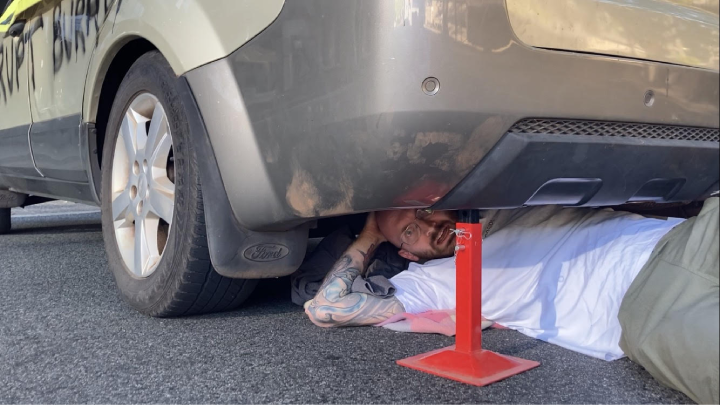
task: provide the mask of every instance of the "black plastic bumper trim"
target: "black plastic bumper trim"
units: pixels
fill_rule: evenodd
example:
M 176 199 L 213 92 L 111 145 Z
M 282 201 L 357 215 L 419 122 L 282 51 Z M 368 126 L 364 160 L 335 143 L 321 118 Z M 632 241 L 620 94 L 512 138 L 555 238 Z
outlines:
M 711 142 L 568 135 L 527 134 L 507 133 L 459 185 L 452 190 L 432 208 L 439 209 L 500 208 L 514 208 L 527 205 L 556 204 L 570 206 L 605 206 L 618 205 L 630 201 L 676 202 L 702 199 L 712 192 L 720 177 L 719 144 Z

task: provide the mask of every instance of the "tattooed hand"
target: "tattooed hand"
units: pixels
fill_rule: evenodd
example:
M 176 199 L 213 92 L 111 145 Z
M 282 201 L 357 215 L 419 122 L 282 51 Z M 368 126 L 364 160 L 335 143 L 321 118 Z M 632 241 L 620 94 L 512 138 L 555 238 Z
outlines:
M 305 305 L 305 311 L 313 323 L 319 326 L 326 327 L 372 325 L 387 319 L 395 314 L 404 312 L 403 306 L 395 297 L 383 298 L 376 297 L 368 294 L 351 292 L 351 287 L 355 278 L 360 276 L 364 272 L 375 249 L 384 239 L 375 222 L 374 214 L 370 213 L 365 228 L 358 238 L 335 264 L 323 283 L 314 299 L 308 301 Z

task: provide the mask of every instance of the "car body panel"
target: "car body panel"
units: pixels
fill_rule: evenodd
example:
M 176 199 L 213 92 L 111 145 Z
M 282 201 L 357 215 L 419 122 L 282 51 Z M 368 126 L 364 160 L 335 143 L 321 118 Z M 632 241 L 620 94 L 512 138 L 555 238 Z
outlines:
M 87 124 L 94 122 L 105 73 L 115 54 L 129 39 L 142 38 L 154 43 L 170 61 L 178 74 L 197 66 L 227 55 L 272 22 L 282 7 L 284 0 L 254 1 L 185 1 L 180 3 L 124 0 L 13 0 L 3 15 L 3 33 L 17 20 L 27 21 L 19 38 L 5 37 L 0 48 L 1 59 L 11 64 L 5 67 L 1 61 L 0 113 L 0 174 L 24 177 L 0 181 L 0 186 L 11 187 L 17 190 L 86 202 L 97 202 L 96 198 L 87 201 L 86 196 L 97 195 L 97 189 L 80 195 L 76 192 L 83 185 L 93 190 L 88 146 L 98 141 L 88 139 Z M 71 183 L 83 183 L 66 187 L 68 192 L 49 195 L 45 187 L 37 191 L 25 186 L 22 178 L 43 176 L 39 183 L 57 181 L 58 185 L 49 187 L 56 192 Z M 6 101 L 13 96 L 14 102 Z
M 0 130 L 20 126 L 28 126 L 32 121 L 30 110 L 28 90 L 28 72 L 25 60 L 25 45 L 21 38 L 15 38 L 8 36 L 0 40 L 0 113 Z
M 169 62 L 176 74 L 180 75 L 194 68 L 224 57 L 234 51 L 267 27 L 276 18 L 283 6 L 285 0 L 264 0 L 260 2 L 251 0 L 191 0 L 179 2 L 134 0 L 120 0 L 117 4 L 116 13 L 113 17 L 112 27 L 101 35 L 96 53 L 90 66 L 85 91 L 83 118 L 85 122 L 94 122 L 97 114 L 97 107 L 104 76 L 114 57 L 122 46 L 133 39 L 142 38 L 153 44 Z
M 75 0 L 53 1 L 47 10 L 31 19 L 25 31 L 28 38 L 31 98 L 33 122 L 42 122 L 70 116 L 81 116 L 83 89 L 88 69 L 100 29 L 108 16 L 113 1 L 95 1 L 79 2 Z
M 88 136 L 81 131 L 80 114 L 76 114 L 33 123 L 30 136 L 33 155 L 36 166 L 45 178 L 66 181 L 88 183 L 88 171 L 83 156 L 86 152 L 87 144 L 80 139 Z
M 81 132 L 81 111 L 85 79 L 99 33 L 113 6 L 113 1 L 44 0 L 43 6 L 29 20 L 25 30 L 28 45 L 30 101 L 33 123 L 30 135 L 30 140 L 37 168 L 49 179 L 84 183 L 88 182 L 87 168 L 83 156 L 87 152 L 81 148 L 88 143 L 80 139 L 86 135 Z
M 100 28 L 105 21 L 113 2 L 109 0 L 80 1 L 74 0 L 16 1 L 8 7 L 16 6 L 16 18 L 25 21 L 23 31 L 18 39 L 23 45 L 22 59 L 17 62 L 19 70 L 26 73 L 23 86 L 30 91 L 23 95 L 31 122 L 26 135 L 25 143 L 35 170 L 34 176 L 28 172 L 25 176 L 13 179 L 6 179 L 4 183 L 16 190 L 35 194 L 86 202 L 95 202 L 87 197 L 93 194 L 88 179 L 88 168 L 86 156 L 89 142 L 81 124 L 81 115 L 83 92 L 87 71 Z M 0 108 L 4 114 L 8 109 Z
M 210 256 L 221 274 L 231 277 L 257 278 L 290 274 L 304 257 L 309 227 L 316 219 L 375 210 L 434 206 L 450 209 L 518 206 L 528 203 L 606 204 L 629 198 L 665 202 L 703 197 L 701 190 L 715 179 L 717 142 L 572 138 L 573 134 L 511 134 L 514 124 L 528 117 L 656 124 L 664 131 L 668 126 L 719 128 L 718 72 L 710 68 L 642 60 L 636 56 L 599 55 L 594 52 L 544 49 L 524 43 L 515 35 L 505 0 L 261 0 L 42 0 L 24 10 L 27 23 L 20 39 L 3 39 L 4 59 L 13 62 L 0 70 L 1 84 L 15 78 L 13 97 L 24 94 L 23 102 L 0 104 L 0 188 L 61 199 L 99 203 L 97 151 L 104 124 L 98 110 L 102 99 L 105 113 L 114 94 L 103 93 L 106 77 L 118 54 L 141 42 L 143 52 L 156 47 L 179 77 L 178 84 L 192 125 L 193 146 L 199 152 Z M 697 39 L 701 46 L 717 47 L 717 41 Z M 604 155 L 619 159 L 604 166 Z M 641 156 L 653 156 L 654 162 L 644 162 Z M 424 83 L 438 83 L 430 92 Z
M 24 0 L 8 5 L 23 8 L 15 17 L 26 22 L 19 38 L 24 45 L 23 57 L 18 64 L 26 73 L 25 85 L 29 92 L 24 95 L 31 122 L 26 132 L 25 140 L 36 175 L 12 173 L 0 179 L 0 186 L 20 192 L 87 203 L 98 203 L 94 185 L 89 180 L 91 163 L 89 158 L 91 141 L 88 137 L 87 126 L 81 122 L 83 92 L 88 68 L 100 30 L 106 21 L 115 0 L 45 0 L 28 2 Z M 0 106 L 0 111 L 4 120 L 7 107 Z
M 4 129 L 0 129 L 0 161 L 0 184 L 3 184 L 2 177 L 6 176 L 39 177 L 40 175 L 34 165 L 28 142 L 28 132 L 31 125 L 27 124 Z
M 228 55 L 269 25 L 277 16 L 282 8 L 284 0 L 264 0 L 260 2 L 252 0 L 195 0 L 178 2 L 131 0 L 120 0 L 113 29 L 121 35 L 130 35 L 145 38 L 161 50 L 175 72 L 181 74 L 196 67 Z
M 26 47 L 22 37 L 4 36 L 0 41 L 0 178 L 4 175 L 39 177 L 40 173 L 35 169 L 28 139 L 28 134 L 32 121 L 29 102 L 28 85 L 28 70 L 26 60 Z
M 202 111 L 233 211 L 242 225 L 252 229 L 288 228 L 309 219 L 382 209 L 432 206 L 456 186 L 480 161 L 515 122 L 526 117 L 550 117 L 710 127 L 718 128 L 718 73 L 709 70 L 605 56 L 546 50 L 526 46 L 515 37 L 503 0 L 467 0 L 451 14 L 439 12 L 432 1 L 393 2 L 360 0 L 340 3 L 318 0 L 287 3 L 275 23 L 229 57 L 186 74 Z M 441 90 L 431 97 L 420 86 L 427 77 L 438 78 Z M 653 91 L 652 107 L 643 102 L 648 91 Z
M 519 40 L 528 45 L 542 48 L 584 52 L 658 61 L 707 69 L 718 70 L 719 54 L 718 1 L 698 3 L 707 7 L 701 8 L 693 6 L 693 2 L 680 0 L 506 0 L 510 23 Z

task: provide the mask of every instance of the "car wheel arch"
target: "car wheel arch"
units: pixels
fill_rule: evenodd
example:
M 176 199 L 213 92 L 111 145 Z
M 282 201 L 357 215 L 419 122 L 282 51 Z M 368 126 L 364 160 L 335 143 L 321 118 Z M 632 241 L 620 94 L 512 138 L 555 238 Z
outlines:
M 291 274 L 300 264 L 306 252 L 309 223 L 303 224 L 284 232 L 254 232 L 244 229 L 235 221 L 227 221 L 234 216 L 230 208 L 204 124 L 193 93 L 185 77 L 180 75 L 177 82 L 179 95 L 185 102 L 191 134 L 190 143 L 201 155 L 213 157 L 200 160 L 199 173 L 205 194 L 214 196 L 203 203 L 208 207 L 205 211 L 206 223 L 210 235 L 221 235 L 208 241 L 212 263 L 219 274 L 227 277 L 245 279 L 275 277 Z M 101 189 L 95 179 L 101 179 L 100 157 L 103 153 L 106 130 L 111 110 L 121 83 L 126 74 L 137 60 L 149 52 L 156 51 L 164 57 L 163 51 L 145 39 L 137 37 L 124 43 L 113 52 L 105 52 L 106 61 L 100 61 L 103 67 L 93 77 L 88 77 L 86 85 L 94 85 L 94 89 L 86 88 L 86 97 L 94 97 L 86 106 L 92 111 L 85 111 L 85 120 L 90 138 L 89 147 L 91 173 L 99 204 Z M 287 250 L 286 254 L 277 260 L 261 262 L 248 259 L 243 255 L 256 247 L 274 247 L 281 246 Z
M 87 163 L 87 168 L 91 186 L 97 203 L 99 204 L 101 196 L 100 175 L 105 137 L 105 132 L 113 103 L 122 81 L 132 65 L 143 55 L 157 49 L 151 42 L 141 37 L 127 37 L 122 41 L 118 41 L 110 50 L 103 53 L 99 64 L 100 68 L 92 75 L 89 71 L 85 81 L 85 98 L 91 98 L 91 103 L 84 103 L 82 116 L 83 120 L 81 130 L 87 141 L 81 147 L 89 149 L 85 152 Z M 98 57 L 99 53 L 96 48 L 93 58 Z

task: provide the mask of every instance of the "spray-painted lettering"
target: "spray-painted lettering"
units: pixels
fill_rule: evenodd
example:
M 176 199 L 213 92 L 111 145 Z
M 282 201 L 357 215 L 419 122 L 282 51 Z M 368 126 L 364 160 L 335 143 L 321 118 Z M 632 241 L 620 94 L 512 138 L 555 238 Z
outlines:
M 53 22 L 53 64 L 54 72 L 59 72 L 63 65 L 71 61 L 74 55 L 77 62 L 77 54 L 85 54 L 89 45 L 85 43 L 91 40 L 98 41 L 97 33 L 105 18 L 113 0 L 72 0 L 60 3 L 52 10 Z
M 17 38 L 6 37 L 0 44 L 0 102 L 7 103 L 14 94 L 18 94 L 22 87 L 20 81 L 20 73 L 26 61 L 29 61 L 29 77 L 31 89 L 36 89 L 35 54 L 36 49 L 49 49 L 52 55 L 53 67 L 53 73 L 56 74 L 70 64 L 78 61 L 78 55 L 83 55 L 92 50 L 97 44 L 99 31 L 114 0 L 65 0 L 60 2 L 45 15 L 32 18 L 25 27 L 21 36 Z M 35 33 L 46 28 L 44 21 L 46 17 L 52 20 L 52 46 L 39 48 L 34 45 L 34 39 Z M 117 0 L 119 6 L 121 0 Z

